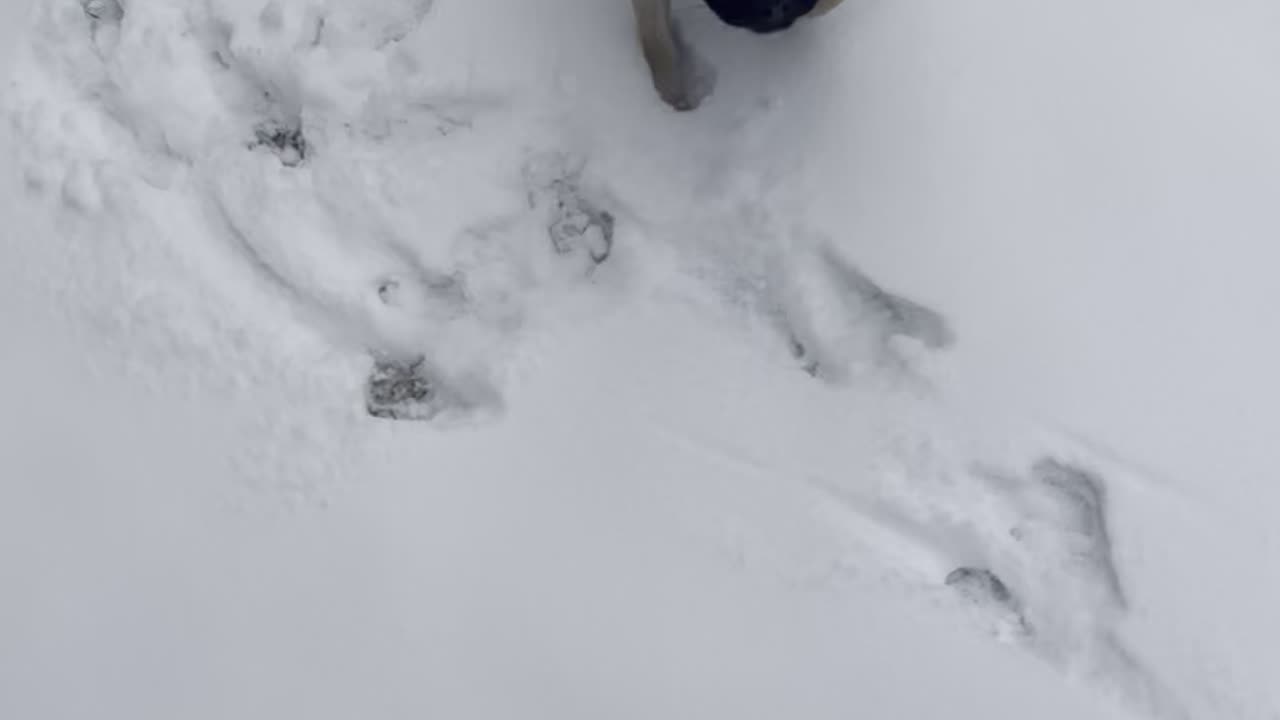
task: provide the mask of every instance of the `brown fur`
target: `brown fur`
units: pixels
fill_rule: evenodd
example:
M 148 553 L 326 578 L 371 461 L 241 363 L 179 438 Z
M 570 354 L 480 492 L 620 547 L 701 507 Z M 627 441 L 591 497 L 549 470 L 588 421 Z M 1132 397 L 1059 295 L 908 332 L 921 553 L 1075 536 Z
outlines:
M 696 107 L 701 98 L 695 96 L 693 71 L 690 60 L 672 21 L 670 0 L 632 0 L 638 34 L 643 54 L 650 70 L 654 87 L 662 99 L 677 110 L 690 110 Z M 810 18 L 821 16 L 840 4 L 841 0 L 819 0 L 815 8 L 807 14 Z

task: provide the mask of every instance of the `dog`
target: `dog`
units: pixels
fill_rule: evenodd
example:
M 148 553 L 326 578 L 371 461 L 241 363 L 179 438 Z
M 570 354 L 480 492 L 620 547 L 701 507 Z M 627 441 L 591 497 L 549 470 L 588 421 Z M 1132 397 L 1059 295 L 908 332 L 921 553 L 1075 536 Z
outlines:
M 685 111 L 694 109 L 700 100 L 694 86 L 695 79 L 689 55 L 671 18 L 671 0 L 632 0 L 641 48 L 651 73 L 654 86 L 661 98 L 676 110 Z M 776 33 L 787 29 L 802 17 L 819 17 L 840 4 L 843 0 L 703 0 L 718 18 L 728 25 L 761 34 Z

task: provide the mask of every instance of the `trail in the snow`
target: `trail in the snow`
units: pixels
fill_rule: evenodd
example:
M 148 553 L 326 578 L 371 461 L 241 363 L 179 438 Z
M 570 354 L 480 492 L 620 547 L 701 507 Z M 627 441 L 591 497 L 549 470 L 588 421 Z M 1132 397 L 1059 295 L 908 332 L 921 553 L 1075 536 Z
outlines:
M 1102 477 L 1088 469 L 1087 455 L 1047 455 L 1024 467 L 995 462 L 971 445 L 935 397 L 863 387 L 805 398 L 805 411 L 823 419 L 824 432 L 805 426 L 802 438 L 771 427 L 768 434 L 781 438 L 775 447 L 757 442 L 742 448 L 731 439 L 742 434 L 738 418 L 752 416 L 743 408 L 728 407 L 710 415 L 684 408 L 653 422 L 670 442 L 737 469 L 743 481 L 717 498 L 722 510 L 736 516 L 731 526 L 765 528 L 779 521 L 759 516 L 759 508 L 796 514 L 809 529 L 776 534 L 813 537 L 802 561 L 762 538 L 747 543 L 736 533 L 730 541 L 742 563 L 767 567 L 791 581 L 838 588 L 851 570 L 855 578 L 869 574 L 926 594 L 952 610 L 971 604 L 973 622 L 1000 640 L 1024 648 L 1068 674 L 1100 687 L 1142 715 L 1166 718 L 1190 717 L 1180 698 L 1135 657 L 1123 638 L 1128 606 L 1111 539 L 1111 514 Z M 845 406 L 876 419 L 850 418 Z M 772 398 L 758 401 L 785 407 L 785 401 Z M 778 496 L 763 502 L 755 493 Z
M 822 154 L 822 114 L 795 111 L 838 87 L 796 70 L 826 48 L 812 33 L 768 44 L 752 72 L 720 73 L 713 100 L 693 118 L 670 116 L 650 97 L 636 57 L 621 42 L 558 42 L 596 25 L 626 32 L 627 6 L 589 11 L 566 1 L 564 34 L 538 39 L 522 30 L 549 10 L 526 3 L 382 2 L 355 10 L 303 2 L 214 0 L 188 3 L 42 3 L 9 102 L 28 185 L 63 215 L 65 267 L 47 279 L 69 312 L 93 320 L 147 374 L 159 353 L 201 382 L 256 388 L 285 375 L 261 404 L 320 395 L 318 420 L 260 421 L 265 440 L 241 462 L 300 491 L 358 461 L 370 417 L 476 423 L 501 417 L 549 343 L 603 325 L 614 312 L 638 324 L 621 359 L 685 352 L 701 398 L 736 398 L 738 405 L 712 410 L 665 396 L 661 387 L 627 388 L 628 367 L 617 368 L 619 390 L 654 419 L 636 428 L 726 465 L 751 481 L 731 487 L 667 488 L 705 495 L 690 503 L 690 529 L 714 517 L 742 557 L 774 556 L 776 567 L 835 573 L 856 566 L 956 603 L 972 603 L 994 632 L 1158 718 L 1198 717 L 1204 700 L 1192 689 L 1170 690 L 1124 635 L 1133 602 L 1121 551 L 1108 462 L 1062 439 L 1021 452 L 987 452 L 984 438 L 949 409 L 947 389 L 933 387 L 928 369 L 958 338 L 945 313 L 879 280 L 809 214 L 810 170 Z M 675 315 L 772 364 L 748 379 L 704 362 L 690 326 L 668 335 Z M 721 58 L 744 57 L 741 41 L 699 26 Z M 1261 700 L 1239 717 L 1267 717 Z

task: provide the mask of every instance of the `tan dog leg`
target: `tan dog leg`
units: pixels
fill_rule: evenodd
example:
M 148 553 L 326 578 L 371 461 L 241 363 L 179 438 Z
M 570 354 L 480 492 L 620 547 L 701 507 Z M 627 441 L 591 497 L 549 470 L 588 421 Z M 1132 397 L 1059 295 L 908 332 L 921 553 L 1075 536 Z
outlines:
M 636 18 L 638 34 L 646 61 L 650 69 L 654 86 L 662 99 L 677 110 L 689 110 L 695 108 L 699 100 L 692 92 L 690 72 L 683 49 L 676 35 L 671 20 L 670 0 L 632 0 Z
M 818 0 L 818 2 L 814 9 L 808 13 L 808 17 L 818 17 L 830 11 L 840 4 L 843 0 Z

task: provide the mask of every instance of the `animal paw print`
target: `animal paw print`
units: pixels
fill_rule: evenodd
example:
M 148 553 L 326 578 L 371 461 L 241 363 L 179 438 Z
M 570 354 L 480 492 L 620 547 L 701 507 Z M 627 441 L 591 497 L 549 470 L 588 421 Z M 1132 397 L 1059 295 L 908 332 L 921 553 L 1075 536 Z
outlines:
M 366 386 L 366 409 L 371 416 L 384 419 L 399 420 L 427 420 L 435 416 L 439 410 L 435 402 L 438 395 L 435 382 L 426 375 L 424 358 L 420 356 L 407 361 L 380 358 L 376 360 Z
M 282 164 L 288 167 L 297 167 L 307 158 L 310 148 L 300 128 L 296 125 L 265 123 L 254 130 L 255 139 L 250 148 L 265 147 L 271 150 L 280 160 Z
M 96 22 L 117 23 L 124 17 L 124 10 L 117 0 L 82 0 L 82 8 L 86 15 Z
M 530 207 L 545 207 L 547 214 L 547 233 L 553 250 L 560 255 L 585 254 L 593 266 L 598 266 L 608 259 L 613 249 L 615 222 L 613 214 L 601 208 L 584 193 L 581 187 L 581 166 L 573 167 L 565 157 L 554 155 L 537 159 L 526 166 L 525 177 L 528 188 Z
M 1023 614 L 1019 600 L 996 574 L 986 568 L 960 567 L 949 573 L 945 579 L 945 585 L 952 588 L 963 598 L 995 619 L 995 633 L 1006 638 L 1024 637 L 1031 634 L 1031 629 Z

